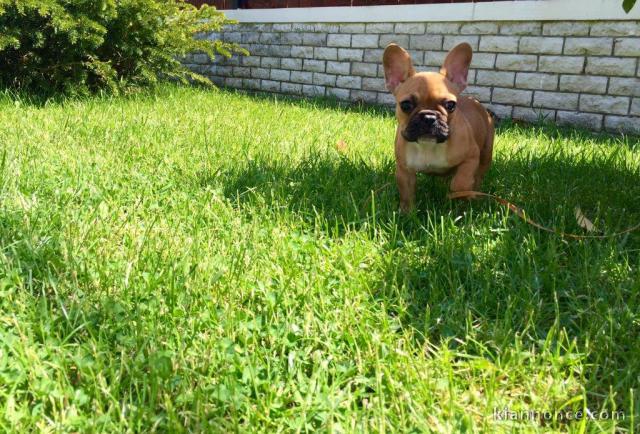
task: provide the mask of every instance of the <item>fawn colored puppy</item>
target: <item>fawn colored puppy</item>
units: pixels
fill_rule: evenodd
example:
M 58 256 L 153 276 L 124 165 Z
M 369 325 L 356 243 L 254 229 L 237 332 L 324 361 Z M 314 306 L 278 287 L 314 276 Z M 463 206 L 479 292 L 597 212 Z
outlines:
M 494 125 L 492 116 L 476 99 L 459 95 L 467 86 L 468 71 L 472 58 L 472 49 L 468 43 L 460 43 L 449 52 L 439 72 L 415 72 L 409 52 L 395 44 L 391 44 L 384 50 L 383 61 L 386 86 L 396 99 L 396 115 L 398 123 L 395 141 L 396 179 L 400 197 L 400 207 L 403 212 L 408 212 L 415 206 L 416 172 L 438 175 L 452 175 L 450 189 L 452 193 L 478 189 L 485 173 L 491 165 L 494 136 Z

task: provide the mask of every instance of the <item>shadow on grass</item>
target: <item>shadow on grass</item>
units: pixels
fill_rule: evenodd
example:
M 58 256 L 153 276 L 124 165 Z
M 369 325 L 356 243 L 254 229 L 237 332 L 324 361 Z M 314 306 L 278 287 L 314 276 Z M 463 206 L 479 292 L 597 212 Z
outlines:
M 637 199 L 640 188 L 640 172 L 620 156 L 620 152 L 598 153 L 598 147 L 611 146 L 611 136 L 578 131 L 570 134 L 587 138 L 594 143 L 594 155 L 576 156 L 559 150 L 537 155 L 524 149 L 507 156 L 497 155 L 483 183 L 482 190 L 505 198 L 523 207 L 529 215 L 544 224 L 565 231 L 581 231 L 575 222 L 574 207 L 579 206 L 591 218 L 602 224 L 604 232 L 612 233 L 634 223 L 640 214 L 640 203 Z M 222 183 L 225 196 L 239 205 L 255 205 L 256 201 L 283 209 L 308 218 L 320 216 L 341 233 L 348 228 L 358 228 L 375 215 L 377 222 L 395 221 L 399 204 L 394 175 L 394 161 L 390 159 L 375 168 L 363 158 L 352 158 L 336 153 L 315 154 L 297 162 L 270 160 L 249 160 L 246 165 L 233 167 L 214 175 L 202 173 L 198 181 L 202 185 Z M 485 211 L 500 206 L 487 200 L 467 202 L 446 200 L 450 179 L 419 174 L 417 192 L 417 222 L 429 217 L 436 219 L 469 210 Z M 512 128 L 529 129 L 534 134 L 544 134 L 549 141 L 563 140 L 563 129 L 515 126 L 507 122 L 497 134 Z M 629 146 L 636 146 L 640 142 L 631 140 Z
M 392 316 L 418 332 L 415 338 L 434 342 L 447 341 L 453 347 L 465 344 L 464 352 L 492 358 L 513 350 L 514 339 L 520 339 L 528 352 L 553 334 L 554 345 L 565 349 L 576 338 L 592 367 L 586 375 L 586 390 L 597 403 L 614 388 L 620 392 L 618 406 L 627 405 L 632 381 L 633 351 L 640 353 L 640 342 L 623 332 L 636 327 L 633 312 L 640 309 L 639 272 L 630 268 L 639 261 L 640 232 L 606 240 L 567 241 L 558 236 L 541 232 L 513 216 L 505 222 L 502 206 L 488 201 L 452 202 L 445 198 L 448 184 L 439 178 L 424 176 L 419 177 L 417 214 L 409 216 L 397 216 L 398 196 L 394 180 L 392 160 L 376 168 L 363 161 L 335 155 L 319 155 L 294 164 L 251 160 L 244 166 L 230 168 L 214 180 L 205 175 L 199 180 L 203 185 L 222 182 L 225 196 L 240 208 L 268 207 L 275 213 L 296 215 L 312 225 L 320 219 L 329 236 L 341 236 L 348 231 L 366 229 L 385 234 L 384 259 L 372 284 L 372 297 L 381 301 Z M 566 232 L 585 233 L 576 223 L 573 207 L 578 206 L 608 235 L 640 222 L 640 172 L 617 152 L 598 153 L 598 146 L 611 148 L 611 136 L 549 127 L 516 126 L 505 123 L 497 134 L 505 133 L 510 128 L 530 129 L 531 134 L 544 134 L 550 141 L 578 135 L 593 142 L 595 154 L 581 157 L 554 150 L 540 155 L 524 151 L 507 156 L 498 155 L 482 189 L 506 198 L 524 207 L 531 217 L 543 224 Z M 438 230 L 450 231 L 456 235 L 438 237 Z M 471 342 L 492 343 L 489 347 Z
M 38 289 L 58 270 L 63 270 L 65 263 L 61 252 L 61 248 L 58 237 L 60 230 L 52 225 L 46 234 L 33 228 L 40 224 L 46 224 L 44 216 L 28 215 L 5 209 L 0 211 L 0 245 L 2 249 L 2 262 L 0 268 L 11 274 L 8 278 L 15 283 L 21 282 L 30 289 L 33 296 L 46 295 Z

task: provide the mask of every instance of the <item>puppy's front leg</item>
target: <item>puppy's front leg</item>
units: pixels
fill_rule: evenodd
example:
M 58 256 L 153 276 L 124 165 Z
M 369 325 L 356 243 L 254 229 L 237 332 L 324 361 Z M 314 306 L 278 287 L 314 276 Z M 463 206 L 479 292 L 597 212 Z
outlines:
M 465 161 L 457 167 L 456 172 L 451 180 L 450 191 L 453 192 L 469 191 L 474 190 L 476 181 L 476 173 L 479 163 L 478 158 L 472 158 Z
M 416 181 L 416 172 L 403 167 L 398 164 L 396 166 L 396 180 L 400 196 L 400 208 L 403 213 L 407 213 L 413 209 L 415 201 Z

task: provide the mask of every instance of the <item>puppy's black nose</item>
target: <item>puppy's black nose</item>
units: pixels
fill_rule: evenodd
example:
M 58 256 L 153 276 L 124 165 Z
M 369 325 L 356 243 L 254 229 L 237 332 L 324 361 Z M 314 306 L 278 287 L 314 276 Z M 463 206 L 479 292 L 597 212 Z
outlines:
M 419 115 L 423 123 L 428 126 L 432 126 L 435 122 L 437 119 L 436 113 L 432 111 L 428 110 L 424 110 L 419 113 Z

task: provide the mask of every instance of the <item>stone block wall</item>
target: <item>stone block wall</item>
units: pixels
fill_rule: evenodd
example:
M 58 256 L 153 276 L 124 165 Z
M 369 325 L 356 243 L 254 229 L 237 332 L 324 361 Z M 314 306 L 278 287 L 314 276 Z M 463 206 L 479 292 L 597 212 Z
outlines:
M 242 44 L 252 55 L 212 62 L 204 55 L 193 55 L 186 61 L 192 68 L 209 76 L 217 85 L 303 96 L 327 96 L 343 100 L 392 105 L 394 98 L 385 90 L 381 60 L 384 47 L 393 41 L 409 50 L 417 70 L 438 70 L 448 50 L 464 40 L 475 50 L 466 93 L 485 103 L 499 116 L 534 121 L 541 116 L 556 123 L 582 126 L 595 130 L 606 130 L 640 134 L 640 21 L 498 22 L 300 23 L 242 23 L 230 27 L 223 33 L 208 36 Z

